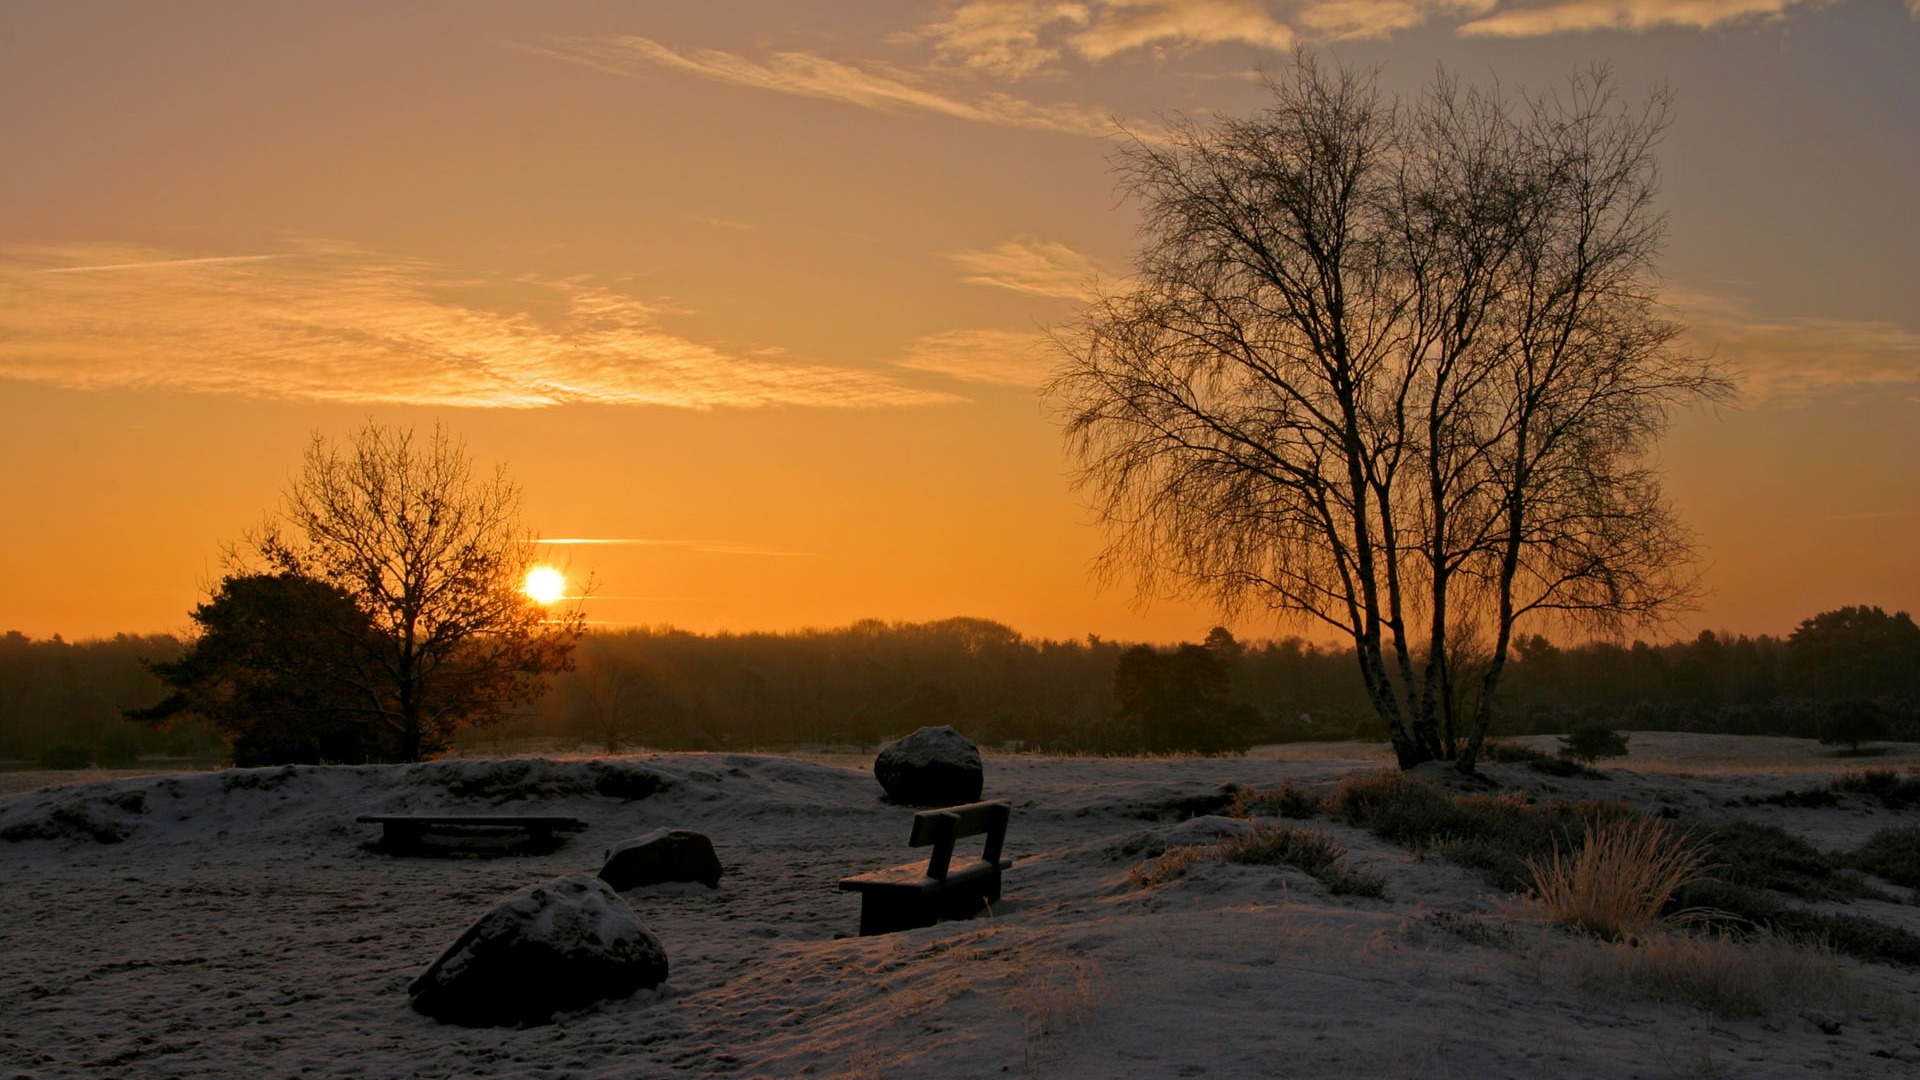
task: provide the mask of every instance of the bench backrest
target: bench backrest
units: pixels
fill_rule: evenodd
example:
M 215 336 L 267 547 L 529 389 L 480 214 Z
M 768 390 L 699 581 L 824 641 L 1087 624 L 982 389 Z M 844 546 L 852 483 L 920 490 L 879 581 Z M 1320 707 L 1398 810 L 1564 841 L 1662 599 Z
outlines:
M 943 881 L 949 869 L 956 839 L 985 833 L 986 837 L 982 860 L 997 863 L 1001 856 L 1010 809 L 1007 802 L 988 801 L 920 812 L 915 815 L 909 845 L 916 847 L 932 845 L 927 876 Z

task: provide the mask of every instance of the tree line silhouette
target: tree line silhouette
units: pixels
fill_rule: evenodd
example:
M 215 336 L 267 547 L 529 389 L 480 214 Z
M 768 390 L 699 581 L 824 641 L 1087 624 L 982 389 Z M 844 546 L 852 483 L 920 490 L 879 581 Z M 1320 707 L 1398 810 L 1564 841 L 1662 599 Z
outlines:
M 863 622 L 833 630 L 705 635 L 664 628 L 589 633 L 576 650 L 576 666 L 530 707 L 458 739 L 469 747 L 533 738 L 613 752 L 638 749 L 747 750 L 829 745 L 871 746 L 925 724 L 952 724 L 983 745 L 1044 753 L 1226 752 L 1266 742 L 1387 737 L 1344 648 L 1289 639 L 1242 642 L 1218 628 L 1201 641 L 1166 649 L 1088 637 L 1077 642 L 1030 638 L 994 621 L 960 618 L 928 623 Z M 1702 633 L 1692 640 L 1665 644 L 1594 642 L 1559 646 L 1538 635 L 1519 639 L 1493 727 L 1497 735 L 1554 734 L 1599 721 L 1622 729 L 1822 737 L 1836 722 L 1868 720 L 1866 738 L 1920 739 L 1920 630 L 1909 615 L 1861 605 L 1820 613 L 1784 637 Z M 167 634 L 73 641 L 0 635 L 0 758 L 28 763 L 126 765 L 153 754 L 216 760 L 229 752 L 224 740 L 188 714 L 158 726 L 123 719 L 160 702 L 166 691 L 147 665 L 178 660 L 186 644 Z

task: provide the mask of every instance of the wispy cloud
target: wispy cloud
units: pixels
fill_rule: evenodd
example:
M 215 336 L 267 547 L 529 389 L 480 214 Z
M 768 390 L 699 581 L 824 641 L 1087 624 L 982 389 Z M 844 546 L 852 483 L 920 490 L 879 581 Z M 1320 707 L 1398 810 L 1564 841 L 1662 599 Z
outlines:
M 1778 18 L 1831 5 L 1839 0 L 956 0 L 913 37 L 930 41 L 940 60 L 1012 80 L 1051 72 L 1069 57 L 1090 63 L 1144 51 L 1163 52 L 1217 45 L 1237 45 L 1277 51 L 1305 42 L 1381 37 L 1430 24 L 1448 26 L 1462 36 L 1530 37 L 1584 31 L 1615 30 L 1643 31 L 1669 27 L 1700 29 Z M 1920 18 L 1920 0 L 1906 0 L 1910 11 Z
M 1042 297 L 1081 300 L 1090 298 L 1098 271 L 1089 259 L 1064 244 L 1023 237 L 1008 241 L 989 251 L 963 250 L 949 257 L 968 273 L 962 280 L 967 283 L 991 286 Z
M 926 336 L 913 342 L 895 364 L 901 368 L 937 374 L 965 382 L 1012 387 L 1037 387 L 1046 380 L 1052 359 L 1048 337 L 1040 332 L 991 329 L 964 329 Z
M 159 270 L 184 267 L 257 262 L 278 259 L 286 256 L 277 254 L 221 256 L 152 259 L 145 261 L 73 266 L 58 266 L 32 271 L 39 274 L 61 274 L 106 272 L 128 270 Z
M 1277 50 L 1290 47 L 1296 38 L 1293 30 L 1275 18 L 1267 5 L 1256 0 L 1100 0 L 1086 26 L 1069 35 L 1072 46 L 1080 56 L 1096 61 L 1130 51 L 1153 46 L 1185 46 L 1236 43 Z
M 937 54 L 943 59 L 990 74 L 1015 79 L 1032 74 L 1062 57 L 1062 45 L 1045 43 L 1042 38 L 1061 25 L 1077 28 L 1086 26 L 1093 12 L 1089 4 L 1067 0 L 973 0 L 953 5 L 945 17 L 925 27 L 917 36 L 932 41 Z
M 1837 0 L 1545 0 L 1541 2 L 1502 4 L 1497 11 L 1458 27 L 1462 36 L 1534 37 L 1561 33 L 1612 30 L 1645 31 L 1670 27 L 1703 30 L 1744 22 L 1776 19 L 1798 10 L 1809 10 L 1828 6 Z
M 922 405 L 955 399 L 904 384 L 886 373 L 739 355 L 679 336 L 662 326 L 660 307 L 607 288 L 574 281 L 462 279 L 426 262 L 377 256 L 341 244 L 309 244 L 283 254 L 197 257 L 129 248 L 0 249 L 0 377 L 83 390 L 136 387 L 340 403 L 527 408 L 573 403 L 644 404 L 697 409 L 783 405 L 850 407 Z
M 941 59 L 998 76 L 1017 79 L 1044 70 L 1068 54 L 1095 62 L 1148 47 L 1180 47 L 1232 43 L 1284 50 L 1294 42 L 1294 32 L 1275 17 L 1267 4 L 1252 0 L 965 0 L 950 5 L 943 17 L 923 28 L 917 36 L 930 40 Z
M 1499 8 L 1499 0 L 1317 0 L 1294 5 L 1293 22 L 1308 41 L 1380 38 L 1402 31 L 1415 28 L 1437 19 L 1472 18 L 1486 15 Z
M 1107 113 L 1075 104 L 1043 105 L 995 91 L 963 96 L 926 85 L 921 77 L 877 62 L 857 66 L 807 52 L 779 52 L 764 62 L 718 50 L 678 51 L 644 37 L 563 38 L 531 51 L 611 73 L 629 75 L 656 68 L 734 85 L 839 102 L 882 112 L 923 112 L 977 122 L 1086 135 L 1108 135 L 1114 127 Z
M 1668 298 L 1689 325 L 1688 340 L 1693 347 L 1715 354 L 1735 371 L 1745 399 L 1752 404 L 1799 405 L 1821 395 L 1865 389 L 1879 389 L 1920 395 L 1920 334 L 1888 322 L 1806 317 L 1769 317 L 1756 314 L 1746 302 L 1720 295 L 1688 292 L 1673 294 Z

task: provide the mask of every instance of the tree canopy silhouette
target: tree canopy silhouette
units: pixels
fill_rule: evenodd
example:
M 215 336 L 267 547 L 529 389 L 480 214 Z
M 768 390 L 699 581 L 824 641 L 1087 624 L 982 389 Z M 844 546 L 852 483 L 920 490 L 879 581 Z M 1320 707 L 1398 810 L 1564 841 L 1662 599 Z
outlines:
M 1906 611 L 1889 614 L 1878 606 L 1856 605 L 1823 612 L 1802 621 L 1786 640 L 1787 676 L 1796 689 L 1818 695 L 1920 695 L 1920 627 Z
M 1215 599 L 1223 609 L 1268 608 L 1337 628 L 1351 643 L 1370 702 L 1387 727 L 1402 767 L 1448 757 L 1470 772 L 1484 739 L 1517 623 L 1544 616 L 1608 631 L 1655 618 L 1690 596 L 1690 543 L 1644 460 L 1673 406 L 1725 392 L 1714 367 L 1670 348 L 1679 330 L 1656 306 L 1652 264 L 1661 237 L 1653 149 L 1667 120 L 1663 92 L 1638 108 L 1619 102 L 1604 69 L 1576 76 L 1562 93 L 1520 99 L 1439 76 L 1415 102 L 1387 100 L 1371 75 L 1323 69 L 1302 53 L 1256 116 L 1174 122 L 1166 139 L 1131 138 L 1115 159 L 1123 191 L 1141 203 L 1143 243 L 1123 290 L 1101 294 L 1058 339 L 1064 359 L 1049 386 L 1079 477 L 1110 537 L 1102 570 L 1133 577 L 1144 596 L 1171 588 Z
M 382 757 L 416 760 L 442 752 L 454 730 L 499 721 L 510 706 L 532 701 L 546 689 L 548 675 L 566 669 L 584 623 L 578 605 L 549 612 L 521 590 L 535 551 L 535 538 L 519 524 L 520 491 L 501 470 L 476 478 L 467 450 L 438 427 L 429 438 L 370 423 L 343 448 L 316 434 L 285 493 L 280 513 L 228 554 L 241 571 L 225 580 L 213 601 L 194 615 L 205 631 L 189 654 L 161 673 L 183 700 L 206 703 L 238 725 L 241 704 L 222 685 L 240 672 L 247 704 L 291 723 L 317 723 L 327 730 L 350 714 L 368 730 L 358 745 Z M 286 735 L 287 745 L 303 753 L 316 743 L 303 735 Z M 262 592 L 284 602 L 261 602 Z
M 227 739 L 234 764 L 242 767 L 284 763 L 352 763 L 391 760 L 400 755 L 396 733 L 375 721 L 382 715 L 382 700 L 369 670 L 379 649 L 373 623 L 348 592 L 328 583 L 294 573 L 233 575 L 221 581 L 213 596 L 190 614 L 200 633 L 191 648 L 178 658 L 147 665 L 170 692 L 154 707 L 129 711 L 128 717 L 162 725 L 187 712 L 198 716 Z

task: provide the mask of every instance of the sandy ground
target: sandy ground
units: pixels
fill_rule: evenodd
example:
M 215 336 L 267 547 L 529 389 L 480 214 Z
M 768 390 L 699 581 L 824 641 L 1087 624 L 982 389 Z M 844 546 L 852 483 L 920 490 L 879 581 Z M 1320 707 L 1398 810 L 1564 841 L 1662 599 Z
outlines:
M 419 766 L 305 768 L 122 778 L 0 795 L 0 831 L 45 836 L 0 844 L 0 1078 L 250 1076 L 619 1078 L 669 1076 L 1451 1077 L 1912 1076 L 1920 1072 L 1920 971 L 1839 960 L 1846 994 L 1786 1003 L 1766 1018 L 1727 1020 L 1688 1006 L 1661 1005 L 1574 976 L 1585 945 L 1547 926 L 1461 868 L 1411 856 L 1352 828 L 1315 821 L 1387 884 L 1386 899 L 1339 898 L 1295 870 L 1214 864 L 1149 890 L 1133 885 L 1126 871 L 1160 846 L 1204 840 L 1225 826 L 1216 818 L 1181 819 L 1226 783 L 1323 785 L 1383 766 L 1380 747 L 1267 748 L 1244 759 L 989 758 L 987 794 L 1014 803 L 1005 899 L 990 916 L 882 937 L 856 938 L 858 899 L 834 887 L 840 876 L 906 860 L 909 811 L 885 803 L 866 769 L 833 762 L 744 755 L 665 754 L 617 759 L 613 767 L 667 784 L 644 799 L 597 792 L 594 761 L 458 761 Z M 673 974 L 660 988 L 523 1030 L 444 1026 L 407 1008 L 405 986 L 469 923 L 523 884 L 596 867 L 610 844 L 660 826 L 695 828 L 712 836 L 727 870 L 719 889 L 668 885 L 624 894 L 669 952 Z M 1920 746 L 1872 759 L 1839 759 L 1811 743 L 1645 734 L 1605 780 L 1553 780 L 1506 766 L 1489 771 L 1542 796 L 1617 798 L 1710 821 L 1738 815 L 1785 824 L 1830 849 L 1848 849 L 1901 816 L 1857 804 L 1816 810 L 1746 805 L 1744 796 L 1807 786 L 1823 773 L 1920 761 Z M 373 852 L 356 813 L 438 810 L 575 814 L 591 828 L 550 855 L 411 859 Z M 1877 903 L 1869 913 L 1920 930 L 1920 907 Z

